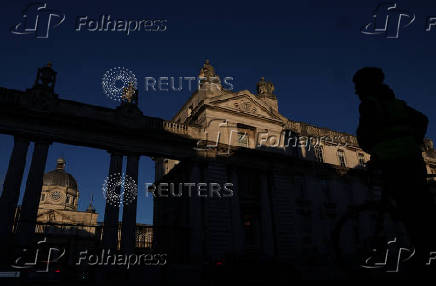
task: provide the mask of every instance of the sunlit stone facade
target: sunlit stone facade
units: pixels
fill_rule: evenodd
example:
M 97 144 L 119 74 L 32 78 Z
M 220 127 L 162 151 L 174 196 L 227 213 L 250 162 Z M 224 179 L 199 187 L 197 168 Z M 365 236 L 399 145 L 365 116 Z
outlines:
M 155 239 L 182 261 L 220 260 L 229 255 L 241 257 L 252 254 L 256 257 L 274 257 L 279 261 L 287 261 L 299 266 L 302 270 L 310 265 L 313 270 L 314 260 L 319 267 L 316 271 L 326 276 L 334 275 L 334 268 L 328 267 L 329 263 L 334 263 L 331 236 L 338 218 L 352 206 L 375 200 L 380 197 L 381 187 L 369 183 L 365 171 L 365 165 L 371 157 L 359 147 L 356 136 L 286 118 L 279 111 L 273 84 L 262 79 L 257 83 L 256 95 L 247 90 L 237 91 L 224 90 L 219 83 L 206 77 L 200 87 L 187 101 L 171 121 L 175 123 L 171 128 L 198 140 L 198 150 L 204 151 L 205 161 L 177 161 L 164 158 L 156 158 L 156 182 L 202 182 L 233 183 L 235 192 L 233 198 L 178 198 L 156 197 L 154 208 L 154 225 L 179 228 L 182 233 L 170 237 L 157 233 Z M 427 140 L 423 154 L 427 163 L 429 173 L 436 173 L 436 157 L 431 140 Z M 199 74 L 207 72 L 210 78 L 217 77 L 213 68 L 207 62 Z M 361 221 L 358 230 L 364 232 L 367 221 Z M 357 230 L 349 229 L 350 236 Z

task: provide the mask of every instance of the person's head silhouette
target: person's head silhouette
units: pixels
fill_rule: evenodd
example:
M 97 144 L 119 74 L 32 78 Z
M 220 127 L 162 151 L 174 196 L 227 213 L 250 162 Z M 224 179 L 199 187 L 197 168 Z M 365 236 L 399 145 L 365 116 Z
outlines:
M 368 96 L 372 94 L 382 86 L 383 86 L 383 82 L 385 77 L 383 72 L 380 68 L 374 67 L 366 67 L 357 71 L 353 77 L 353 81 L 355 85 L 355 92 L 361 100 Z

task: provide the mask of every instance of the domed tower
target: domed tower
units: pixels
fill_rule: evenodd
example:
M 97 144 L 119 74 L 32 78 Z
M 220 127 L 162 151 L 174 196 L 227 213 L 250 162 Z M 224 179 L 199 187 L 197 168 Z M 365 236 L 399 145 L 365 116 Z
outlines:
M 78 201 L 79 193 L 77 183 L 73 176 L 65 171 L 66 162 L 62 157 L 57 160 L 57 165 L 56 169 L 45 174 L 43 178 L 43 184 L 39 208 L 44 209 L 78 210 Z

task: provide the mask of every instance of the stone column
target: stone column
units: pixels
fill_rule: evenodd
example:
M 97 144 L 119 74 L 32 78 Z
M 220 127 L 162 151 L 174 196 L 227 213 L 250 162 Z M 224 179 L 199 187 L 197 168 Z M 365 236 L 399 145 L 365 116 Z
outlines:
M 123 209 L 122 225 L 121 236 L 121 248 L 126 252 L 131 252 L 135 249 L 136 245 L 136 226 L 137 204 L 137 194 L 133 200 L 128 202 L 124 202 Z M 126 175 L 134 180 L 136 185 L 136 193 L 138 190 L 138 177 L 139 159 L 139 155 L 129 155 L 127 160 Z
M 231 167 L 229 171 L 230 173 L 230 181 L 233 185 L 232 189 L 233 191 L 233 197 L 230 198 L 231 202 L 232 224 L 233 250 L 237 256 L 242 253 L 244 246 L 244 232 L 241 215 L 239 195 L 239 184 L 238 175 L 235 167 Z
M 118 242 L 118 231 L 119 209 L 119 204 L 112 202 L 107 198 L 106 201 L 104 218 L 103 235 L 103 245 L 104 249 L 116 249 Z M 110 165 L 108 177 L 123 173 L 122 172 L 123 156 L 118 153 L 111 153 Z M 120 187 L 118 187 L 113 190 L 115 196 L 120 194 Z
M 197 192 L 196 187 L 192 187 L 192 189 L 189 207 L 190 236 L 190 254 L 191 262 L 202 262 L 203 246 L 203 228 L 202 201 Z M 190 181 L 184 183 L 195 183 L 195 185 L 201 182 L 201 172 L 200 167 L 198 162 L 194 162 L 191 166 Z
M 261 184 L 260 193 L 261 220 L 262 240 L 262 247 L 264 255 L 271 257 L 274 255 L 274 242 L 273 235 L 272 218 L 272 214 L 270 205 L 270 197 L 267 176 L 264 172 L 260 177 Z
M 17 232 L 18 238 L 18 242 L 23 245 L 30 243 L 35 230 L 37 215 L 43 183 L 43 178 L 45 170 L 48 152 L 50 143 L 46 142 L 35 142 L 32 160 L 27 180 L 25 192 L 23 199 Z
M 8 170 L 5 177 L 2 194 L 0 198 L 0 237 L 2 241 L 7 238 L 12 231 L 12 227 L 14 222 L 17 205 L 19 198 L 21 184 L 26 162 L 26 157 L 29 145 L 29 141 L 23 138 L 14 136 L 14 147 L 9 162 Z

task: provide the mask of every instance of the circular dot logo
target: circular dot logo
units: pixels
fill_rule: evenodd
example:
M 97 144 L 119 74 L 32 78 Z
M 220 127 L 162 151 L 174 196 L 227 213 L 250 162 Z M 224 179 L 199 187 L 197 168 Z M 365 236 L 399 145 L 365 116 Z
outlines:
M 103 186 L 103 195 L 107 203 L 113 206 L 118 207 L 122 204 L 125 206 L 133 202 L 137 197 L 138 192 L 138 188 L 136 183 L 134 179 L 127 175 L 119 173 L 114 173 L 105 179 Z
M 137 79 L 134 73 L 126 68 L 122 67 L 115 67 L 107 71 L 103 76 L 102 81 L 102 85 L 104 93 L 111 99 L 120 102 L 123 100 L 123 96 L 128 88 L 132 86 L 137 90 Z

